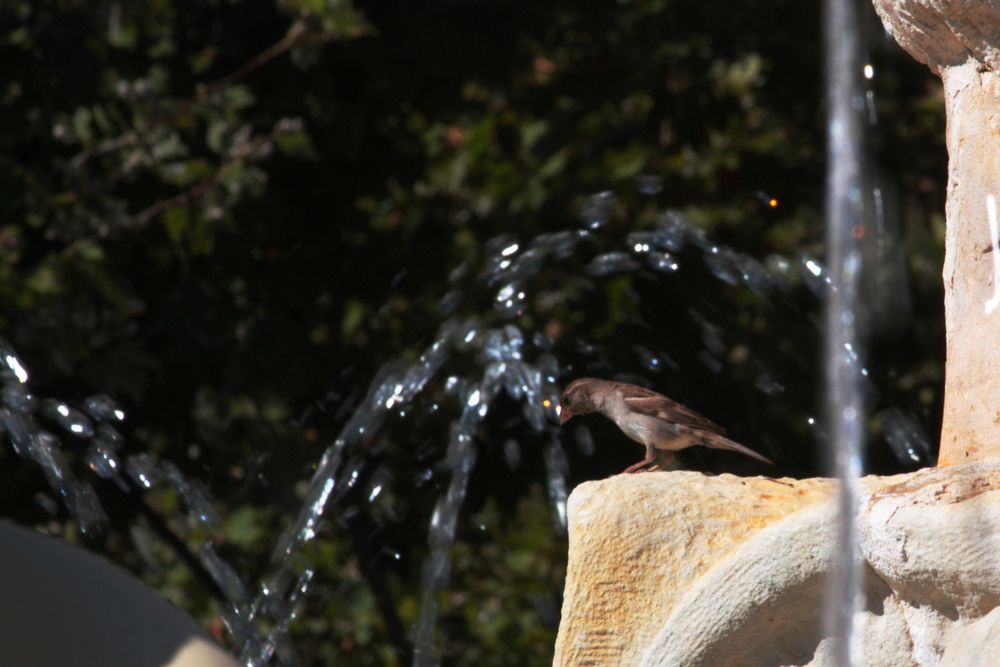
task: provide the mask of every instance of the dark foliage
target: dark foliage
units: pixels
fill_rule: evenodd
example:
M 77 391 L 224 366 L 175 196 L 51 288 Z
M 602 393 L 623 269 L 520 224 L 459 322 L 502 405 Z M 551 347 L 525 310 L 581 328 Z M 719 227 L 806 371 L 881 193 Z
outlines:
M 574 255 L 537 273 L 517 325 L 547 336 L 568 377 L 585 373 L 641 380 L 699 409 L 778 462 L 777 474 L 821 474 L 817 429 L 807 419 L 820 415 L 818 301 L 798 267 L 803 254 L 822 259 L 824 132 L 818 4 L 795 1 L 467 2 L 354 2 L 348 0 L 8 1 L 0 5 L 0 289 L 0 330 L 26 358 L 36 393 L 73 400 L 99 391 L 114 395 L 129 411 L 131 447 L 162 455 L 208 485 L 223 517 L 226 555 L 251 582 L 265 569 L 276 534 L 300 504 L 303 482 L 383 362 L 416 353 L 434 336 L 450 270 L 465 262 L 472 276 L 483 267 L 486 240 L 502 234 L 524 243 L 545 232 L 578 229 L 588 195 L 613 191 L 608 220 Z M 870 471 L 903 470 L 884 434 L 901 413 L 936 440 L 942 395 L 943 327 L 941 273 L 945 160 L 940 84 L 890 42 L 870 15 L 868 41 L 878 122 L 872 129 L 870 168 L 892 226 L 898 267 L 869 268 Z M 502 398 L 477 440 L 480 453 L 461 521 L 440 626 L 447 664 L 549 664 L 557 620 L 566 549 L 547 506 L 541 444 L 525 434 L 518 407 Z M 394 421 L 322 536 L 308 547 L 321 579 L 293 633 L 305 664 L 390 664 L 408 653 L 430 509 L 443 486 L 416 480 L 444 456 L 448 414 Z M 642 270 L 594 279 L 584 271 L 590 257 L 624 248 L 628 232 L 651 229 L 665 210 L 679 210 L 714 243 L 754 258 L 782 283 L 762 298 L 741 281 L 722 279 L 709 254 L 690 245 L 676 255 L 677 273 Z M 135 500 L 99 487 L 113 524 L 99 548 L 208 624 L 215 623 L 210 592 L 166 546 L 156 546 L 156 567 L 130 543 L 129 526 L 146 521 Z M 36 501 L 46 482 L 31 466 L 0 447 L 0 496 L 7 517 L 74 536 L 64 514 Z M 617 472 L 639 451 L 594 419 L 595 454 L 566 437 L 572 484 Z M 681 464 L 713 471 L 748 469 L 732 456 L 694 453 Z M 490 314 L 493 295 L 470 289 L 460 309 Z M 513 471 L 503 449 L 510 438 L 521 439 L 522 463 Z M 178 500 L 166 491 L 146 500 L 166 517 Z M 413 411 L 441 396 L 440 377 Z M 447 373 L 476 362 L 456 356 Z

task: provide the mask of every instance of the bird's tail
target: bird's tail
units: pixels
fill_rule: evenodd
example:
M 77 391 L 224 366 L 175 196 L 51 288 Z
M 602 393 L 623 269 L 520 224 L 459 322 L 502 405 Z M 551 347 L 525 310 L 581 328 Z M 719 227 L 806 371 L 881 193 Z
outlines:
M 751 449 L 735 442 L 719 434 L 713 433 L 707 433 L 702 435 L 701 440 L 701 445 L 713 448 L 738 452 L 769 464 L 774 464 L 771 460 Z

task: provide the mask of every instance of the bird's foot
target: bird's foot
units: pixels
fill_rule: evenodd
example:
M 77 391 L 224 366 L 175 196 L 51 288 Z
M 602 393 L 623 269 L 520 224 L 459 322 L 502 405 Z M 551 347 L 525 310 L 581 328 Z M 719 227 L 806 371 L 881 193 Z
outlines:
M 673 451 L 666 451 L 657 456 L 646 458 L 626 468 L 622 473 L 631 474 L 639 472 L 651 472 L 661 470 L 672 462 L 673 458 Z
M 656 466 L 654 459 L 644 459 L 625 468 L 622 474 L 633 474 L 639 472 L 646 472 L 650 470 L 645 467 L 652 463 Z
M 651 472 L 659 470 L 661 471 L 665 469 L 665 467 L 671 463 L 673 459 L 673 452 L 669 451 L 664 451 L 657 459 L 653 460 L 652 464 L 644 468 L 643 471 L 647 472 Z

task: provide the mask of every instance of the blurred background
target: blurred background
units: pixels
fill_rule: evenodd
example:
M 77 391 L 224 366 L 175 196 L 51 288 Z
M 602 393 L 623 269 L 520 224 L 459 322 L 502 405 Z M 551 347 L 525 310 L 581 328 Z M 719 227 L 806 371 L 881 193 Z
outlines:
M 558 385 L 585 374 L 638 382 L 668 394 L 727 427 L 736 439 L 777 461 L 772 469 L 727 453 L 687 451 L 675 465 L 720 474 L 822 475 L 821 340 L 825 118 L 819 4 L 795 1 L 653 0 L 419 0 L 376 2 L 340 0 L 2 0 L 0 18 L 0 329 L 30 369 L 33 392 L 74 402 L 99 392 L 113 396 L 128 413 L 127 447 L 171 462 L 207 488 L 223 522 L 211 539 L 247 585 L 265 572 L 277 537 L 300 508 L 320 456 L 358 409 L 385 363 L 413 363 L 449 318 L 467 317 L 523 340 L 513 345 Z M 868 217 L 855 236 L 865 242 L 863 375 L 868 406 L 867 473 L 887 474 L 934 462 L 943 390 L 943 251 L 946 154 L 941 83 L 894 44 L 865 5 Z M 436 597 L 438 648 L 444 665 L 550 665 L 560 606 L 567 548 L 558 489 L 617 473 L 642 455 L 641 449 L 598 418 L 530 424 L 516 390 L 499 393 L 474 431 L 476 456 L 449 550 L 451 577 Z M 486 344 L 455 349 L 409 404 L 349 448 L 350 482 L 302 554 L 316 569 L 316 582 L 290 632 L 301 664 L 409 665 L 421 603 L 421 573 L 433 508 L 449 484 L 448 426 L 461 411 L 462 384 L 491 354 Z M 87 473 L 87 463 L 69 437 L 62 450 L 80 477 L 90 479 L 110 520 L 100 535 L 81 537 L 36 466 L 0 446 L 0 507 L 5 518 L 78 542 L 131 570 L 225 641 L 215 594 L 150 524 L 161 520 L 194 554 L 206 529 L 179 523 L 177 489 L 161 488 L 139 497 Z M 501 257 L 517 258 L 538 239 L 574 239 L 504 283 Z

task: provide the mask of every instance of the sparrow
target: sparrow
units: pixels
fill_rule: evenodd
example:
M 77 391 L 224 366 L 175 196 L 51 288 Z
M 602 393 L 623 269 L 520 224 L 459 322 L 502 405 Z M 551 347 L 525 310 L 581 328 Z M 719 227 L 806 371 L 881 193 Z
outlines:
M 646 447 L 646 458 L 624 469 L 624 473 L 654 470 L 670 462 L 675 451 L 696 445 L 739 452 L 769 464 L 774 463 L 762 455 L 725 437 L 723 428 L 687 407 L 656 392 L 635 385 L 592 378 L 579 378 L 570 383 L 560 397 L 560 425 L 564 424 L 574 416 L 597 412 L 612 420 L 626 436 Z M 666 455 L 661 463 L 655 462 L 657 449 L 666 451 Z

